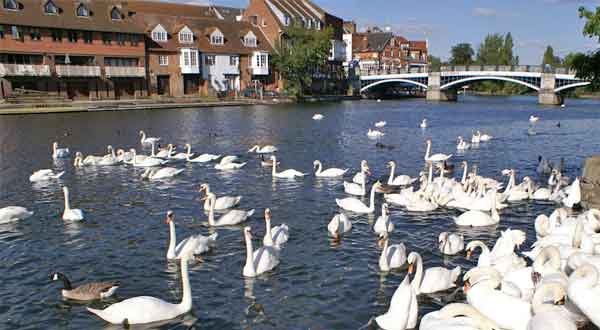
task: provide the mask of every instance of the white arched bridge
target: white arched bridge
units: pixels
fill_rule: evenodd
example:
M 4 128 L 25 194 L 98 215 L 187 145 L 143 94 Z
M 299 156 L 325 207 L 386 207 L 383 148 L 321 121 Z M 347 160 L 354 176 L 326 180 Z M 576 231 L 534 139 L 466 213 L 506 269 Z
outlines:
M 409 70 L 390 70 L 362 71 L 360 77 L 362 94 L 377 86 L 388 84 L 401 84 L 419 88 L 427 92 L 427 99 L 441 101 L 452 101 L 457 99 L 457 90 L 466 85 L 479 81 L 504 81 L 519 84 L 539 93 L 539 103 L 553 105 L 562 104 L 563 100 L 561 92 L 590 84 L 590 82 L 577 78 L 575 72 L 560 68 L 551 69 L 538 66 L 444 66 L 437 72 L 429 72 L 424 68 L 413 68 Z

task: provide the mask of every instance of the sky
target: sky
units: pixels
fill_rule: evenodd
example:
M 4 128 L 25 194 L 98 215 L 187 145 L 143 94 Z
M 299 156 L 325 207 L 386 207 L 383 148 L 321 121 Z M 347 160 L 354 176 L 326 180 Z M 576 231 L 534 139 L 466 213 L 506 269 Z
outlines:
M 487 34 L 511 32 L 515 43 L 515 53 L 519 56 L 521 64 L 540 64 L 545 49 L 549 44 L 555 49 L 555 55 L 563 56 L 570 52 L 588 52 L 598 47 L 598 40 L 582 36 L 583 20 L 579 19 L 577 10 L 581 5 L 593 9 L 600 4 L 600 0 L 487 0 L 481 1 L 449 0 L 311 0 L 330 13 L 346 20 L 354 20 L 361 27 L 376 25 L 382 27 L 389 26 L 396 33 L 410 39 L 428 39 L 430 54 L 448 59 L 452 45 L 463 42 L 471 43 L 475 50 Z M 210 0 L 211 4 L 240 7 L 246 7 L 249 0 Z M 188 3 L 205 3 L 209 0 L 169 0 Z

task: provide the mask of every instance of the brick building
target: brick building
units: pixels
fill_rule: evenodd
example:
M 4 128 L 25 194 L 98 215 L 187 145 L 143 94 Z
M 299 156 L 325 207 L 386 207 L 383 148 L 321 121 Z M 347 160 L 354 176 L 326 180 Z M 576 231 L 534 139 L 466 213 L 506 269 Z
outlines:
M 22 0 L 2 0 L 0 11 L 0 99 L 12 94 L 14 89 L 34 90 L 76 99 L 108 99 L 131 98 L 145 95 L 145 51 L 143 31 L 133 20 L 135 13 L 130 10 L 125 1 Z

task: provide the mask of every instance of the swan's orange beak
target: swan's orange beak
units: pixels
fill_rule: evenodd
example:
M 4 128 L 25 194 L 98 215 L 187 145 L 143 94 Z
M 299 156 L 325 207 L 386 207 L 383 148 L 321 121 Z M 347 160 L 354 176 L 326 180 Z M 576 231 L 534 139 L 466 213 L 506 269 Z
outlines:
M 472 254 L 472 250 L 467 250 L 466 253 L 466 259 L 468 260 L 470 259 Z
M 414 269 L 413 264 L 411 263 L 409 263 L 408 268 L 408 274 L 412 274 Z
M 470 282 L 468 280 L 464 283 L 463 288 L 463 290 L 466 295 L 469 290 L 470 290 L 471 286 Z

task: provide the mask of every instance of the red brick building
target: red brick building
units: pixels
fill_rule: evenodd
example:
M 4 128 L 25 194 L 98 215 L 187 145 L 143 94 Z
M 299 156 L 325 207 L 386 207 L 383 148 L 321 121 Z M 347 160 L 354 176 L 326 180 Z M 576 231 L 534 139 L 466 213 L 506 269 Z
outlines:
M 20 0 L 3 0 L 0 9 L 0 99 L 12 94 L 14 89 L 20 88 L 46 92 L 75 99 L 109 99 L 132 98 L 146 95 L 145 86 L 145 49 L 143 31 L 133 20 L 135 13 L 128 8 L 126 1 Z

